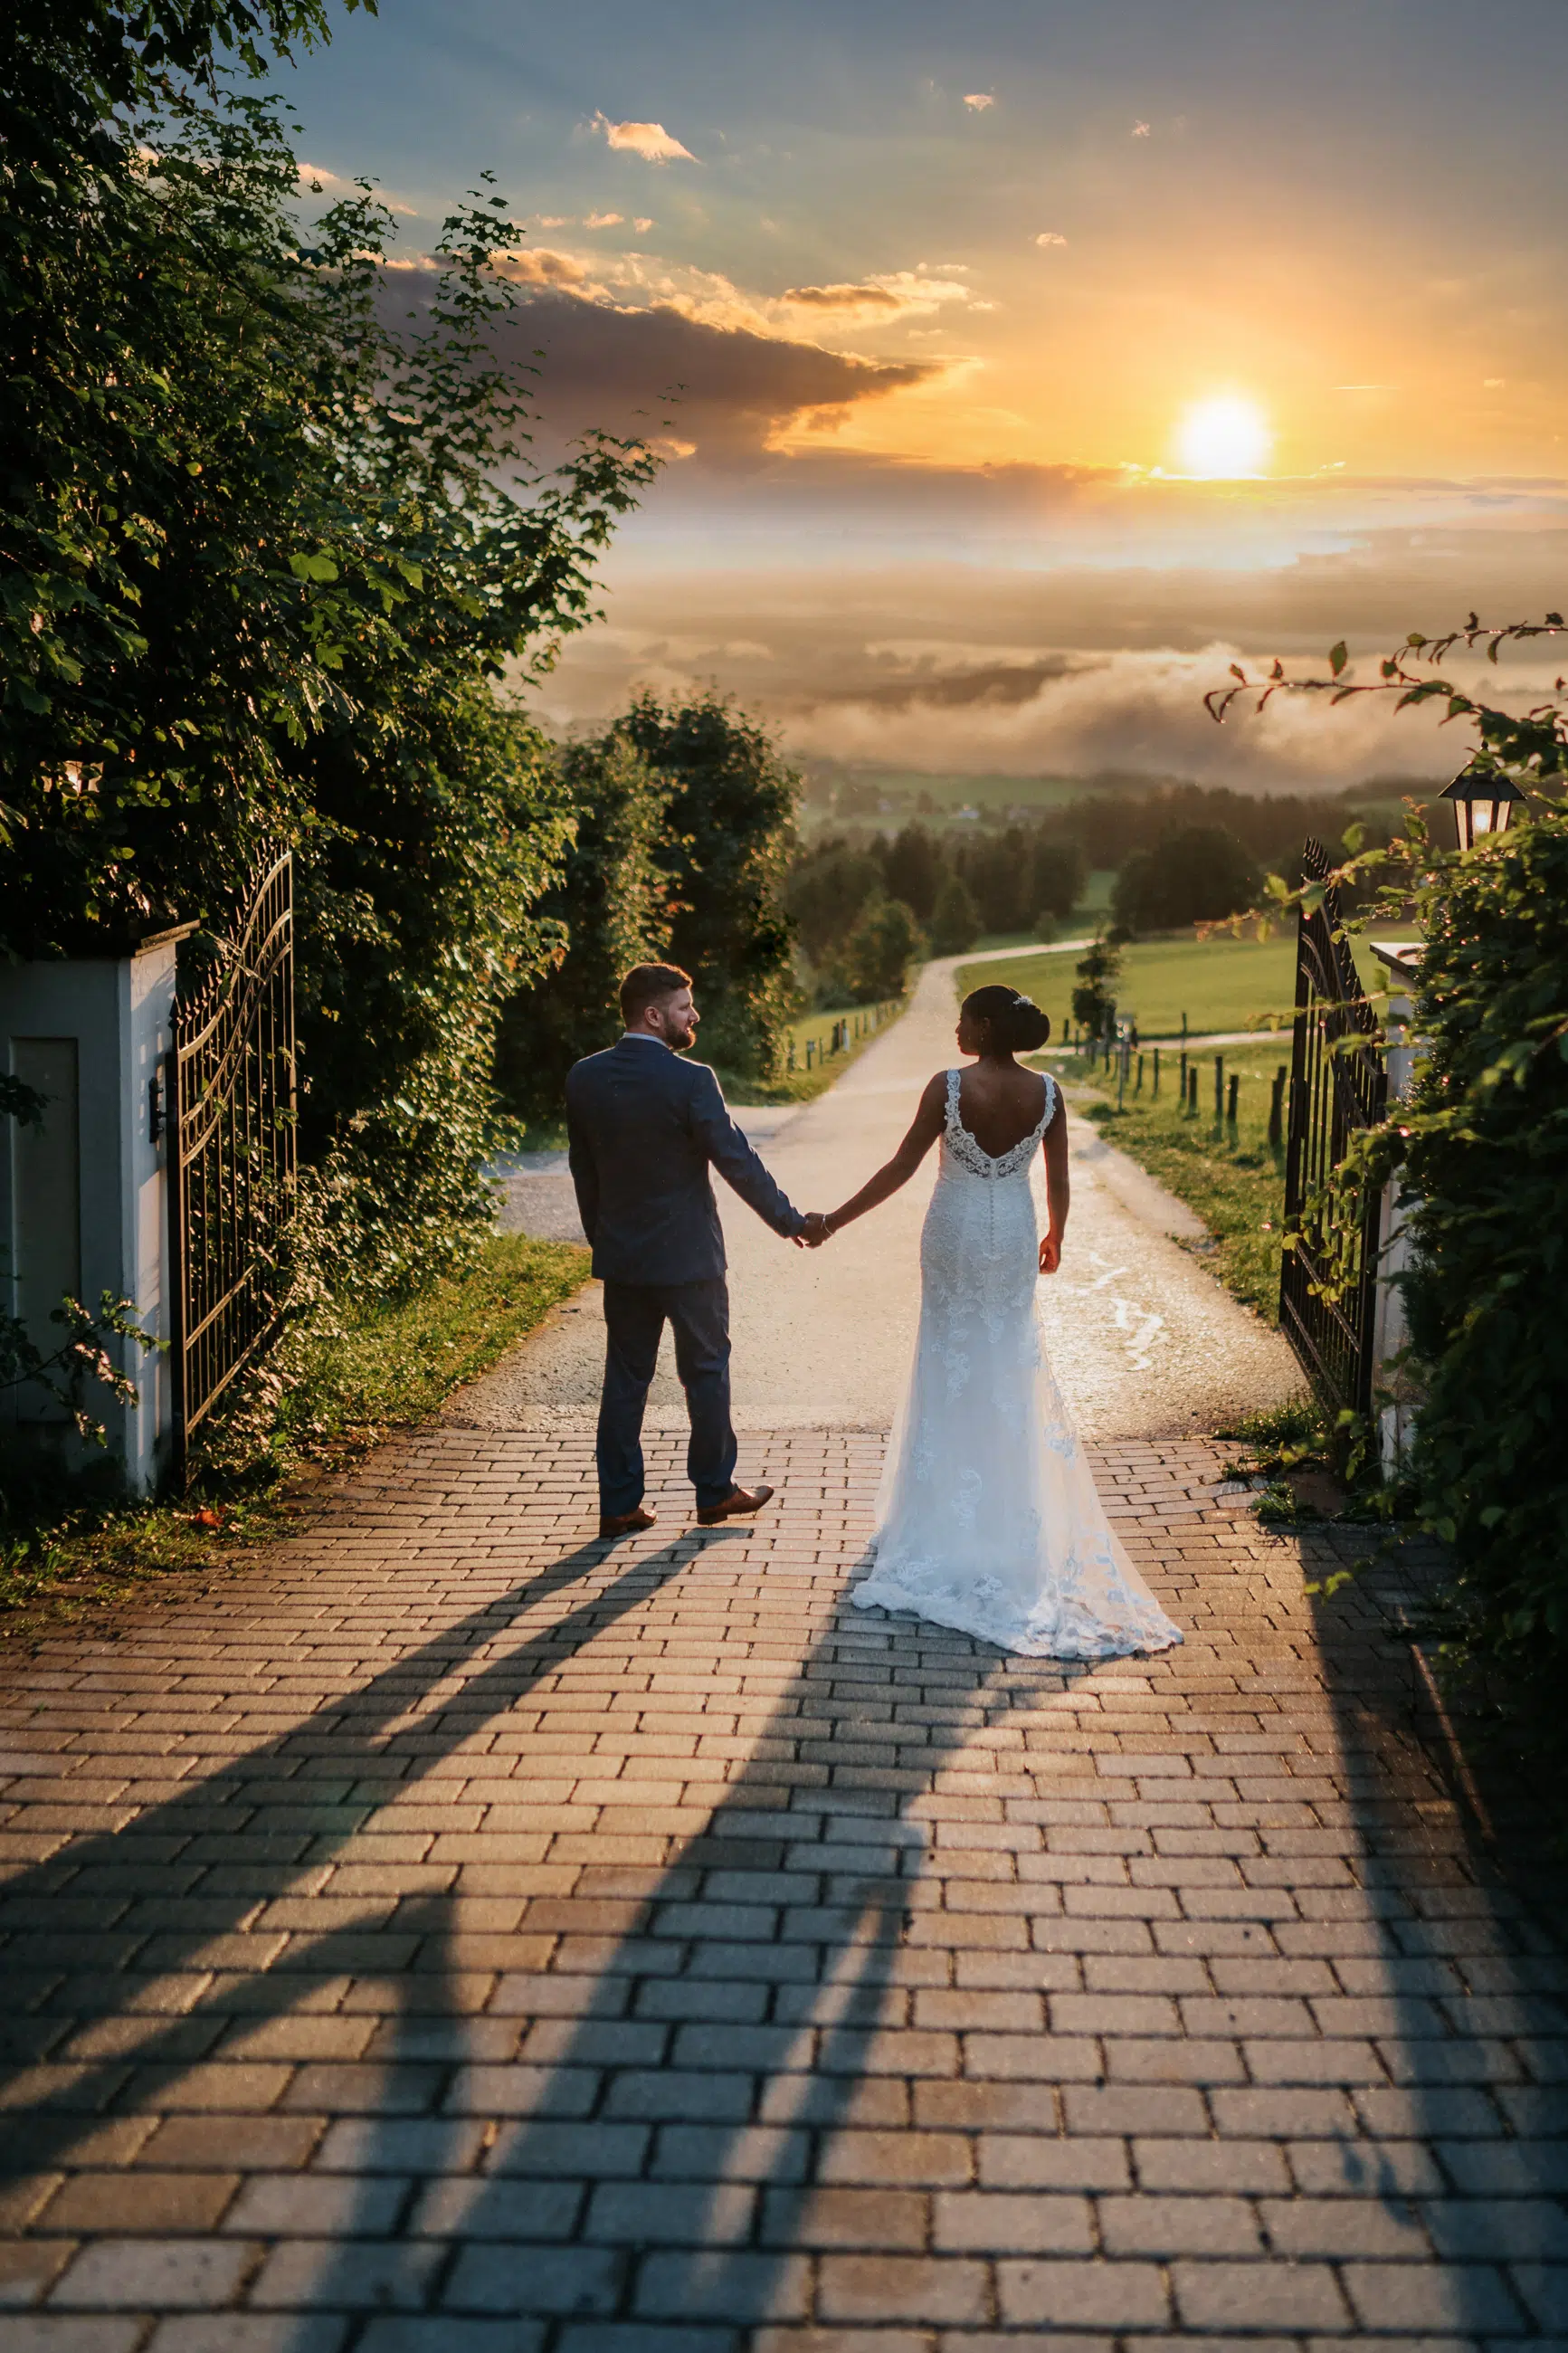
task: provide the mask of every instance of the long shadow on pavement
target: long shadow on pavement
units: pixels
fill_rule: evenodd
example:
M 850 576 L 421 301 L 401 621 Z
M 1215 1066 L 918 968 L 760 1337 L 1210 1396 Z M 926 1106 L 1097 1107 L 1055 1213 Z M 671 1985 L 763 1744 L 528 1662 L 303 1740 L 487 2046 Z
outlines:
M 1317 1916 L 1301 1947 L 1331 1954 L 1347 1998 L 1320 2012 L 1325 2031 L 1345 2036 L 1343 2081 L 1303 2094 L 1345 2112 L 1323 2143 L 1320 2193 L 1377 2201 L 1392 2241 L 1423 2268 L 1362 2265 L 1357 2301 L 1369 2327 L 1456 2331 L 1467 2341 L 1568 2330 L 1568 1883 L 1545 1849 L 1553 1808 L 1474 1753 L 1444 1706 L 1422 1635 L 1441 1567 L 1432 1548 L 1414 1542 L 1363 1567 L 1346 1588 L 1315 1596 L 1311 1611 L 1334 1723 L 1359 1891 L 1349 1898 L 1327 1883 L 1301 1900 Z M 1330 1531 L 1305 1547 L 1320 1582 L 1368 1551 L 1365 1531 Z
M 288 2178 L 288 2213 L 241 2204 L 227 2227 L 269 2249 L 247 2299 L 283 2318 L 299 2353 L 322 2346 L 318 2316 L 339 2314 L 355 2339 L 424 2312 L 433 2349 L 459 2344 L 464 2315 L 525 2327 L 517 2347 L 564 2341 L 579 2318 L 664 2325 L 672 2348 L 728 2348 L 753 2319 L 801 2310 L 810 2147 L 837 2141 L 854 2183 L 855 2133 L 908 2125 L 905 2080 L 871 2072 L 889 2003 L 920 1970 L 922 1926 L 940 1948 L 942 1920 L 915 1882 L 929 1836 L 918 1803 L 971 1737 L 1089 1672 L 1010 1661 L 935 1630 L 858 1625 L 826 1633 L 798 1665 L 704 1830 L 656 1871 L 599 1871 L 596 1890 L 629 1913 L 623 1930 L 562 1945 L 551 1968 L 502 1979 L 481 2019 L 471 2017 L 460 1896 L 439 1890 L 402 1900 L 387 1926 L 344 1925 L 258 1973 L 227 1972 L 172 2019 L 135 2018 L 131 1964 L 143 1985 L 212 1968 L 216 1940 L 242 1935 L 258 1909 L 344 1851 L 373 1815 L 395 1828 L 399 1803 L 467 1742 L 735 1532 L 718 1530 L 606 1569 L 604 1546 L 584 1546 L 421 1646 L 360 1690 L 109 1835 L 85 1837 L 9 1881 L 0 1911 L 13 2065 L 0 2088 L 8 2114 L 5 2165 L 14 2179 L 68 2168 L 109 2120 L 177 2105 L 181 2078 L 297 2009 L 328 1978 L 380 1981 L 385 2016 L 364 2057 L 379 2073 L 370 2114 L 332 2113 L 311 2172 Z M 518 1621 L 596 1571 L 607 1582 L 454 1685 L 450 1714 L 436 1697 L 470 1645 L 500 1643 Z M 93 2014 L 118 2025 L 108 2054 L 56 2068 L 50 2057 Z M 1043 2042 L 1030 2101 L 1050 2106 L 1048 2051 Z M 326 1808 L 301 1815 L 300 1758 Z M 385 1801 L 354 1794 L 379 1769 Z M 230 2163 L 247 2171 L 242 2115 Z

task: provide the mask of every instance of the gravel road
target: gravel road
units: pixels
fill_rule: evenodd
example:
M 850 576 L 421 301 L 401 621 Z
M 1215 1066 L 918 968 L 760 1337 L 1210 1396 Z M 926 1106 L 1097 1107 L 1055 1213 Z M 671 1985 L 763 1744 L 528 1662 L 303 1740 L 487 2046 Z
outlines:
M 1085 1434 L 1100 1440 L 1203 1432 L 1300 1391 L 1300 1378 L 1288 1345 L 1223 1292 L 1201 1263 L 1204 1229 L 1194 1215 L 1102 1140 L 1089 1123 L 1070 1121 L 1073 1204 L 1062 1271 L 1045 1283 L 1046 1320 L 1058 1377 Z M 919 1312 L 918 1237 L 937 1163 L 935 1154 L 903 1193 L 817 1252 L 783 1244 L 721 1184 L 717 1187 L 729 1249 L 737 1428 L 886 1430 L 904 1388 Z M 736 1113 L 790 1197 L 803 1208 L 830 1208 L 850 1193 L 898 1143 L 927 1077 L 953 1061 L 954 970 L 973 957 L 938 960 L 925 967 L 908 1011 L 811 1105 Z M 493 1429 L 591 1422 L 595 1413 L 604 1341 L 597 1288 L 592 1285 L 453 1404 L 450 1419 Z M 581 1236 L 563 1155 L 528 1155 L 503 1174 L 502 1226 L 561 1239 Z M 681 1426 L 686 1417 L 667 1346 L 649 1403 L 649 1427 Z

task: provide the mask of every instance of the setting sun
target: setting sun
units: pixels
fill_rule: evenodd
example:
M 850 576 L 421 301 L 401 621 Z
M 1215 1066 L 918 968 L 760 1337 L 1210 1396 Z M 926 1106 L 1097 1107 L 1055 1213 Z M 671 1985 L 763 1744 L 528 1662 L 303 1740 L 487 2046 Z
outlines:
M 1205 399 L 1188 411 L 1181 425 L 1177 443 L 1183 466 L 1188 474 L 1208 478 L 1234 478 L 1258 474 L 1262 470 L 1273 443 L 1267 419 L 1255 403 L 1244 397 L 1226 396 Z

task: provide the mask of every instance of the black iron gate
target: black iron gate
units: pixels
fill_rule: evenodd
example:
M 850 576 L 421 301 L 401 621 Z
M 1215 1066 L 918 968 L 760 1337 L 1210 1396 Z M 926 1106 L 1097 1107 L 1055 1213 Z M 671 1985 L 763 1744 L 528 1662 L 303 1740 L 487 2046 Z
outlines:
M 175 1005 L 168 1082 L 174 1475 L 184 1478 L 189 1440 L 238 1374 L 259 1356 L 276 1336 L 279 1323 L 283 1253 L 295 1188 L 296 1157 L 292 875 L 290 855 L 273 855 L 256 872 L 214 972 L 190 999 Z
M 1381 1199 L 1372 1192 L 1353 1219 L 1324 1189 L 1355 1134 L 1383 1122 L 1388 1083 L 1375 1021 L 1342 932 L 1323 846 L 1310 839 L 1305 852 L 1306 881 L 1325 885 L 1321 907 L 1299 913 L 1294 1032 L 1286 1174 L 1285 1231 L 1299 1238 L 1283 1254 L 1280 1296 L 1280 1323 L 1321 1400 L 1331 1412 L 1371 1410 Z

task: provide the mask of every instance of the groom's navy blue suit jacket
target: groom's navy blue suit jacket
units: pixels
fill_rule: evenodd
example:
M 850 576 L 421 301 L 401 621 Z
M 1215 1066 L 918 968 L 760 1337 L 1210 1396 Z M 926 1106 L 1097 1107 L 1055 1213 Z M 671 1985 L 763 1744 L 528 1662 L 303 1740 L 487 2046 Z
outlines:
M 802 1231 L 805 1219 L 789 1202 L 730 1115 L 712 1069 L 679 1057 L 654 1037 L 623 1037 L 614 1047 L 575 1063 L 566 1081 L 570 1168 L 596 1277 L 614 1282 L 671 1285 L 721 1279 L 727 1265 L 721 1229 L 709 1174 L 710 1165 L 777 1233 L 789 1238 Z

